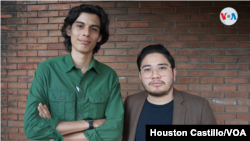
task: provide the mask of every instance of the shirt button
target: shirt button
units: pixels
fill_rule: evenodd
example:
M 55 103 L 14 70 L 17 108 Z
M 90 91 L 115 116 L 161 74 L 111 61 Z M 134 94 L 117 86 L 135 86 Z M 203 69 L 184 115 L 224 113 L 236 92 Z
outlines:
M 82 98 L 79 99 L 82 100 Z
M 80 116 L 81 116 L 81 114 L 77 115 Z
M 61 100 L 63 100 L 63 97 L 60 97 Z

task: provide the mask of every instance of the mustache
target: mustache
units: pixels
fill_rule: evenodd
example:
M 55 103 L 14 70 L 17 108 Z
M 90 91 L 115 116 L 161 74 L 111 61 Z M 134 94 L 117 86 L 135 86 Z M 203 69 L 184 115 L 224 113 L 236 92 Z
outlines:
M 154 80 L 156 81 L 152 81 L 148 84 L 150 85 L 155 82 L 160 82 L 164 84 L 165 84 L 165 82 L 160 80 Z

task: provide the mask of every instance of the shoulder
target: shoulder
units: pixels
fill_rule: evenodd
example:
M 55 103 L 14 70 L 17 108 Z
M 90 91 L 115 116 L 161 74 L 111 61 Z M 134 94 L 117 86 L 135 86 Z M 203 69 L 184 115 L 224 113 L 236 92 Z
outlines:
M 44 61 L 39 64 L 38 66 L 43 67 L 49 68 L 49 67 L 53 66 L 58 63 L 64 62 L 65 60 L 65 55 L 63 56 L 55 57 Z
M 130 104 L 130 103 L 134 103 L 134 101 L 142 100 L 146 100 L 144 99 L 148 96 L 147 95 L 146 91 L 144 91 L 128 96 L 127 97 L 125 100 L 125 103 Z
M 199 96 L 198 96 L 190 94 L 185 92 L 179 91 L 178 90 L 175 94 L 178 100 L 182 99 L 183 100 L 183 104 L 185 105 L 196 106 L 201 106 L 206 102 L 208 101 L 204 98 Z

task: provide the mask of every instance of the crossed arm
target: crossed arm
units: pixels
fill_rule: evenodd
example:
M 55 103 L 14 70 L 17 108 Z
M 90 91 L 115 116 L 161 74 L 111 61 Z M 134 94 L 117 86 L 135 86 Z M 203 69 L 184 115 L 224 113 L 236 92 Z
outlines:
M 64 141 L 70 140 L 74 140 L 89 141 L 85 136 L 82 131 L 89 129 L 89 123 L 84 120 L 79 120 L 81 121 L 72 121 L 68 122 L 64 121 L 59 122 L 57 126 L 56 125 L 56 130 L 61 133 L 62 136 L 63 134 Z M 46 119 L 51 118 L 51 116 L 49 111 L 46 105 L 42 105 L 40 102 L 37 108 L 39 112 L 39 116 Z M 94 128 L 98 127 L 103 124 L 105 123 L 106 119 L 100 119 L 96 120 L 93 120 L 93 124 Z

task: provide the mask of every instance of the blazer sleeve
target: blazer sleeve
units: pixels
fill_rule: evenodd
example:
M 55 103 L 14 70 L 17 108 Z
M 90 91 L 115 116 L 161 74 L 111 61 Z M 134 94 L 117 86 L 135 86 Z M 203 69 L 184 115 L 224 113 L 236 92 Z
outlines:
M 216 125 L 217 123 L 214 115 L 210 105 L 208 101 L 208 100 L 205 99 L 203 106 L 202 113 L 202 117 L 201 121 L 202 123 L 200 124 L 205 125 Z

